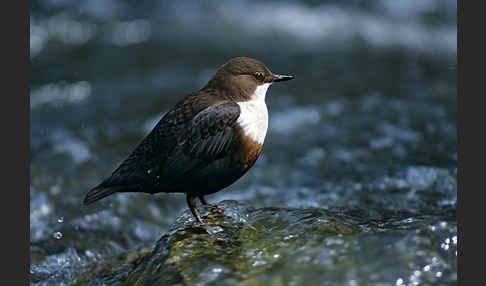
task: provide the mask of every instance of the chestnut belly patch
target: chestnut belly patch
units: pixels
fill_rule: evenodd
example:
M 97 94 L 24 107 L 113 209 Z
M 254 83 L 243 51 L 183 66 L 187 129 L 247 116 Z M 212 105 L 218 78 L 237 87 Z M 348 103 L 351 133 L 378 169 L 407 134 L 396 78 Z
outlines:
M 237 124 L 236 130 L 239 137 L 238 144 L 238 154 L 234 154 L 236 159 L 243 170 L 241 171 L 246 171 L 254 165 L 260 154 L 262 150 L 262 144 L 254 140 L 250 137 L 246 135 L 242 127 Z

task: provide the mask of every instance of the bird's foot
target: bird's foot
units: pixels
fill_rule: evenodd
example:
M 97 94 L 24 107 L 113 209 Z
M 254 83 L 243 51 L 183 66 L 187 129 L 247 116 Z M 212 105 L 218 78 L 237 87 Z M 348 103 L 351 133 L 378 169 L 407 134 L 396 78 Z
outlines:
M 198 233 L 205 233 L 210 234 L 210 233 L 207 228 L 207 225 L 201 222 L 197 222 L 195 223 L 190 225 L 190 229 L 195 232 Z
M 222 215 L 225 211 L 225 210 L 217 205 L 215 205 L 211 208 L 210 212 L 211 214 L 218 215 Z
M 205 219 L 209 219 L 213 218 L 217 216 L 222 216 L 224 214 L 225 210 L 222 208 L 216 205 L 212 206 L 208 214 L 202 217 Z

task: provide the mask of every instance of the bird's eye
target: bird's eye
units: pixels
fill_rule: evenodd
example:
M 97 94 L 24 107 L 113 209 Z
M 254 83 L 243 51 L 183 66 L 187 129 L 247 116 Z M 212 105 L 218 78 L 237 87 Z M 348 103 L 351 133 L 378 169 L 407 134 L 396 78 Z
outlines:
M 264 77 L 264 75 L 260 72 L 255 72 L 254 75 L 257 80 L 262 81 L 263 81 Z

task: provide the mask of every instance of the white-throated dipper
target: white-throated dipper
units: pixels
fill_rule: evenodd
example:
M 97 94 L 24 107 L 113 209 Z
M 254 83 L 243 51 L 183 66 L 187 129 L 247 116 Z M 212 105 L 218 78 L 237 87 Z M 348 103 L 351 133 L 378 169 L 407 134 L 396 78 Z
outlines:
M 113 172 L 110 176 L 88 192 L 84 200 L 84 204 L 90 204 L 112 194 L 122 192 L 142 192 L 152 194 L 163 192 L 169 193 L 176 192 L 185 193 L 189 208 L 198 222 L 202 221 L 196 209 L 196 198 L 199 198 L 202 204 L 207 204 L 204 196 L 218 191 L 230 185 L 245 174 L 255 163 L 261 152 L 268 125 L 268 113 L 265 101 L 266 91 L 272 83 L 293 79 L 293 76 L 273 74 L 264 64 L 257 60 L 245 57 L 236 57 L 220 67 L 214 75 L 202 89 L 187 96 L 170 110 L 163 117 L 135 149 Z

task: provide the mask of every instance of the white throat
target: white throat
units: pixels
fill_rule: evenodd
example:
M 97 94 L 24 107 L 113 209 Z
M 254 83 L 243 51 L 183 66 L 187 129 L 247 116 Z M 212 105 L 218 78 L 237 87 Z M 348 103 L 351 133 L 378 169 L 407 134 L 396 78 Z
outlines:
M 249 101 L 242 102 L 238 102 L 239 107 L 240 105 L 241 112 L 239 117 L 237 121 L 243 130 L 245 135 L 249 137 L 260 144 L 263 144 L 267 132 L 268 124 L 268 113 L 267 108 L 265 103 L 265 99 L 266 93 L 271 83 L 267 83 L 262 85 L 257 86 L 256 90 Z

